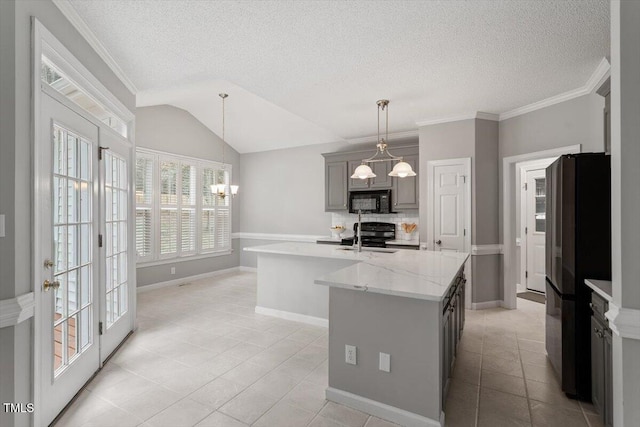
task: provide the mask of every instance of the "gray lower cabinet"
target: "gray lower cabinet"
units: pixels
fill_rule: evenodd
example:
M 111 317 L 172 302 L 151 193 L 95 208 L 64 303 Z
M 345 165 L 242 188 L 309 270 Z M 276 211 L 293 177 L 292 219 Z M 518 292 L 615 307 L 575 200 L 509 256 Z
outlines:
M 443 302 L 442 320 L 441 327 L 441 354 L 442 362 L 441 366 L 442 384 L 442 403 L 444 408 L 450 380 L 452 375 L 456 358 L 458 345 L 462 335 L 462 331 L 464 323 L 464 288 L 465 284 L 464 273 L 461 271 L 459 275 L 454 280 L 454 284 Z
M 595 293 L 592 293 L 592 300 L 591 305 L 592 309 L 591 324 L 591 376 L 592 402 L 596 410 L 600 415 L 605 426 L 613 426 L 612 387 L 612 360 L 611 331 L 608 327 L 607 321 L 604 315 L 608 308 L 608 302 Z
M 325 211 L 338 211 L 348 209 L 347 188 L 348 170 L 347 161 L 337 161 L 333 162 L 325 162 Z

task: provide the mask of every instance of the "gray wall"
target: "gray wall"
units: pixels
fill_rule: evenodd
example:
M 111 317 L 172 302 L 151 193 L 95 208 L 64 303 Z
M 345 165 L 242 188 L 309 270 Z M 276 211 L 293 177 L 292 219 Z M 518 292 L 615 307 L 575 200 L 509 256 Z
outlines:
M 0 213 L 5 215 L 7 236 L 0 239 L 0 298 L 4 299 L 30 292 L 33 288 L 31 277 L 31 191 L 33 184 L 31 165 L 32 153 L 31 126 L 32 119 L 31 96 L 31 17 L 35 16 L 131 111 L 135 111 L 135 98 L 118 79 L 51 1 L 2 0 L 0 5 L 0 116 Z M 31 321 L 26 321 L 14 328 L 3 328 L 0 332 L 0 365 L 2 369 L 0 376 L 0 402 L 32 402 L 32 360 L 31 346 L 32 340 Z M 0 426 L 28 425 L 32 422 L 29 414 L 11 415 L 0 411 Z
M 604 152 L 604 129 L 603 118 L 604 98 L 594 93 L 576 98 L 502 121 L 499 126 L 499 236 L 501 244 L 511 246 L 513 266 L 503 279 L 507 286 L 513 286 L 519 282 L 520 260 L 519 250 L 515 245 L 515 238 L 520 236 L 516 221 L 510 221 L 510 233 L 513 238 L 511 242 L 504 242 L 503 233 L 503 178 L 503 158 L 580 144 L 583 152 Z M 519 198 L 516 194 L 514 184 L 510 208 L 512 215 L 516 215 Z M 504 176 L 512 182 L 516 180 L 515 165 L 511 165 Z
M 137 147 L 146 148 L 208 160 L 222 161 L 222 140 L 188 112 L 172 106 L 163 105 L 158 106 L 139 108 L 136 113 L 136 141 Z M 210 272 L 222 269 L 234 267 L 239 265 L 239 244 L 238 240 L 232 240 L 233 246 L 233 253 L 229 255 L 210 257 L 197 260 L 179 261 L 168 260 L 162 265 L 145 267 L 140 265 L 137 269 L 137 287 Z M 225 162 L 232 164 L 232 183 L 237 184 L 241 183 L 240 155 L 226 143 L 224 150 Z M 239 231 L 241 205 L 240 197 L 232 198 L 232 231 Z M 170 274 L 170 267 L 176 267 L 176 275 Z M 240 192 L 245 191 L 241 185 Z
M 420 157 L 420 170 L 424 172 L 420 178 L 420 222 L 424 226 L 420 237 L 423 242 L 430 238 L 424 234 L 427 229 L 427 190 L 428 186 L 427 165 L 428 161 L 471 157 L 472 176 L 471 195 L 472 202 L 471 213 L 471 245 L 498 244 L 498 195 L 497 191 L 498 179 L 498 122 L 478 119 L 463 120 L 421 127 L 419 131 Z M 500 255 L 488 255 L 472 256 L 471 266 L 472 284 L 471 298 L 473 303 L 502 300 L 500 282 Z
M 285 234 L 328 235 L 331 224 L 331 214 L 324 212 L 324 159 L 320 154 L 337 151 L 346 144 L 340 143 L 333 143 L 245 154 L 241 155 L 242 168 L 240 178 L 242 184 L 240 198 L 242 205 L 240 216 L 240 231 L 245 232 Z

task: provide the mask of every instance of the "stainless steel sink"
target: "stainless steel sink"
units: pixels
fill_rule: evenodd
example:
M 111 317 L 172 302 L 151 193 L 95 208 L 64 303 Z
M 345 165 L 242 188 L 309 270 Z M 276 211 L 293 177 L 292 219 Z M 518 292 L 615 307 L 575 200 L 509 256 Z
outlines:
M 399 250 L 393 249 L 384 248 L 368 247 L 363 247 L 361 252 L 373 252 L 390 253 L 394 253 L 398 251 Z M 338 250 L 353 251 L 357 251 L 357 248 L 355 248 L 351 246 L 342 246 L 336 249 Z

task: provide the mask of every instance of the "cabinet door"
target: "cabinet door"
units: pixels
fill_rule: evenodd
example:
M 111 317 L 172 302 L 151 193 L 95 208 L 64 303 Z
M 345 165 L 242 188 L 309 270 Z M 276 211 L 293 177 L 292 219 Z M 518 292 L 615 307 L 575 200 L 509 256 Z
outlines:
M 354 190 L 369 189 L 369 183 L 370 179 L 351 179 L 350 177 L 354 172 L 356 168 L 362 164 L 361 160 L 353 160 L 348 162 L 348 190 Z
M 446 400 L 446 396 L 448 389 L 448 384 L 451 373 L 451 360 L 452 358 L 450 350 L 450 321 L 451 317 L 448 307 L 443 314 L 441 334 L 442 338 L 441 347 L 441 357 L 442 363 L 441 367 L 442 381 L 442 401 L 443 407 Z
M 419 201 L 419 192 L 417 176 L 416 177 L 394 178 L 393 204 L 394 210 L 418 209 Z M 408 155 L 404 157 L 404 161 L 410 164 L 414 171 L 418 174 L 418 155 Z
M 337 162 L 327 162 L 325 168 L 325 211 L 347 210 L 347 161 L 339 161 Z
M 606 426 L 613 426 L 613 401 L 612 378 L 612 337 L 610 329 L 606 328 L 604 332 L 603 344 L 604 344 L 603 352 L 604 356 L 604 412 L 604 421 Z
M 392 177 L 388 175 L 391 172 L 394 162 L 385 161 L 383 162 L 377 162 L 371 164 L 372 169 L 376 177 L 370 180 L 369 187 L 377 189 L 388 189 L 392 188 Z
M 592 389 L 592 402 L 598 413 L 602 416 L 603 414 L 604 392 L 605 394 L 604 385 L 605 387 L 604 378 L 605 374 L 604 355 L 603 325 L 593 316 L 591 318 L 591 367 Z

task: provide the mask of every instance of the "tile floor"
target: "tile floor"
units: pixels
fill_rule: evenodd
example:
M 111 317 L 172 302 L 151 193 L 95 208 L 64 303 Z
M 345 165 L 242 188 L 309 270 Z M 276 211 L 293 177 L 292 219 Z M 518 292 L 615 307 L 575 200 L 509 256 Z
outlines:
M 80 395 L 57 423 L 55 427 L 132 426 L 265 427 L 307 426 L 314 427 L 389 427 L 393 424 L 323 399 L 327 384 L 327 330 L 255 314 L 256 274 L 242 272 L 138 294 L 138 329 Z M 445 411 L 447 426 L 502 426 L 537 425 L 565 427 L 599 425 L 590 407 L 567 399 L 560 391 L 544 353 L 544 305 L 519 299 L 519 310 L 512 311 L 500 309 L 469 311 Z

